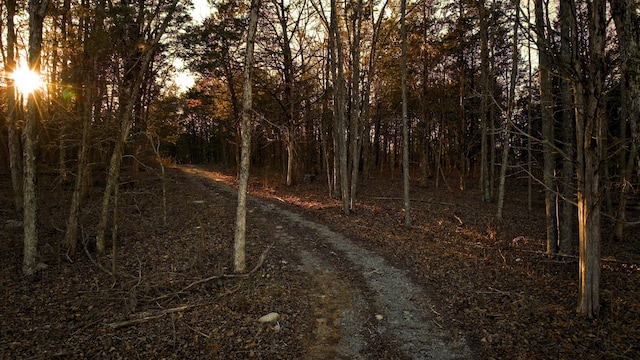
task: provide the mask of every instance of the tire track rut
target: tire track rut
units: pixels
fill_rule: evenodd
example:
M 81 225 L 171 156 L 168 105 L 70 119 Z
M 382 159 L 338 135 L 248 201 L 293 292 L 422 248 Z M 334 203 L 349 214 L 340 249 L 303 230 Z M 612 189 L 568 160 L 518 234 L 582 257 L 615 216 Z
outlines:
M 473 357 L 465 339 L 452 329 L 439 323 L 440 314 L 435 311 L 425 290 L 413 282 L 405 271 L 392 266 L 381 256 L 357 245 L 339 233 L 333 231 L 326 226 L 306 219 L 299 214 L 264 200 L 248 197 L 249 205 L 263 214 L 265 218 L 273 223 L 278 245 L 290 247 L 301 259 L 301 269 L 313 277 L 314 311 L 315 320 L 313 344 L 308 348 L 307 359 L 374 359 L 381 347 L 385 352 L 409 359 L 467 359 Z M 182 168 L 186 172 L 206 178 L 220 190 L 232 196 L 236 196 L 236 190 L 206 176 L 206 171 L 192 167 Z M 303 232 L 311 234 L 311 240 L 305 240 L 298 235 Z

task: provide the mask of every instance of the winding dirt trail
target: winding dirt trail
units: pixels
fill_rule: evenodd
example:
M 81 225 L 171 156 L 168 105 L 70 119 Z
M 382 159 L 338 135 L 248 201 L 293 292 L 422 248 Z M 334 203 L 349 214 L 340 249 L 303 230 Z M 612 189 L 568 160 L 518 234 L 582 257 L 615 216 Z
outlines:
M 313 312 L 315 317 L 314 340 L 308 350 L 308 359 L 366 359 L 378 357 L 382 351 L 387 358 L 410 359 L 465 359 L 473 357 L 466 340 L 447 324 L 442 323 L 442 317 L 431 304 L 428 292 L 414 283 L 406 272 L 392 266 L 381 256 L 354 243 L 326 226 L 304 218 L 299 214 L 267 201 L 249 197 L 249 207 L 266 221 L 273 223 L 278 246 L 285 247 L 299 257 L 302 263 L 301 269 L 308 273 L 313 280 L 309 286 L 313 288 Z M 197 176 L 194 181 L 211 181 L 219 191 L 235 197 L 236 190 L 210 178 L 205 170 L 184 166 L 183 171 Z

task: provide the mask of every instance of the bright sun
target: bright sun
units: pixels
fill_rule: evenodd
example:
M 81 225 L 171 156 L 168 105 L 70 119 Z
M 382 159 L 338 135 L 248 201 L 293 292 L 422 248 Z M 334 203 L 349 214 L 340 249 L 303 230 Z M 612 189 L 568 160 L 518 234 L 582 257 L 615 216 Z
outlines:
M 24 95 L 30 94 L 37 89 L 43 87 L 43 82 L 41 78 L 40 74 L 37 73 L 24 66 L 16 68 L 11 77 L 14 79 L 16 88 Z

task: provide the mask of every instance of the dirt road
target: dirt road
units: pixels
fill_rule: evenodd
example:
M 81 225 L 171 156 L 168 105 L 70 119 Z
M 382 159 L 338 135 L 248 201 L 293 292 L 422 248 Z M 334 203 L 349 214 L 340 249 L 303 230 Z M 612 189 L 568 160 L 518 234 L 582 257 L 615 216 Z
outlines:
M 472 358 L 472 354 L 465 340 L 435 309 L 426 290 L 414 284 L 406 272 L 390 265 L 384 258 L 373 252 L 358 246 L 340 234 L 333 231 L 326 226 L 304 218 L 297 213 L 277 204 L 250 197 L 248 204 L 251 213 L 264 219 L 272 224 L 278 242 L 275 246 L 286 248 L 299 257 L 300 267 L 314 279 L 311 284 L 314 301 L 312 305 L 315 318 L 314 340 L 308 350 L 308 359 L 364 359 L 375 358 L 384 353 L 386 358 L 411 359 L 457 359 Z M 186 168 L 185 171 L 198 176 L 193 178 L 197 182 L 212 182 L 217 190 L 229 196 L 235 196 L 235 189 L 206 177 L 206 171 L 195 168 Z

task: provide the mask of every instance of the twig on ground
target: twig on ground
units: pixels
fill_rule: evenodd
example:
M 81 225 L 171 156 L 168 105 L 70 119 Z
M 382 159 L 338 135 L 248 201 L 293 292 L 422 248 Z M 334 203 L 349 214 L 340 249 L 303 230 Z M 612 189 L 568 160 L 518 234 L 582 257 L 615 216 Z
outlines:
M 258 261 L 256 265 L 252 270 L 247 273 L 241 274 L 228 274 L 216 275 L 195 281 L 180 290 L 176 292 L 163 295 L 146 301 L 156 301 L 171 297 L 185 292 L 191 288 L 204 283 L 215 280 L 225 278 L 242 278 L 247 277 L 259 270 L 264 264 L 268 251 L 273 247 L 273 243 L 266 248 L 260 256 Z M 233 291 L 230 293 L 237 291 L 237 289 Z
M 204 333 L 194 328 L 185 322 L 183 321 L 181 321 L 182 324 L 191 330 L 207 339 L 211 338 L 210 337 L 210 335 Z

